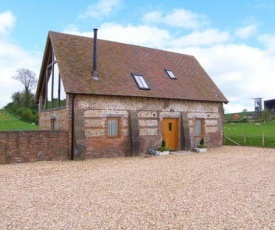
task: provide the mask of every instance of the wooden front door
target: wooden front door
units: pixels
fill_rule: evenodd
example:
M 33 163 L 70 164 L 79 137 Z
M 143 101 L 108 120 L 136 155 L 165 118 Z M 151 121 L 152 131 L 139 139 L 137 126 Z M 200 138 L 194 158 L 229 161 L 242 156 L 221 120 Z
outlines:
M 163 139 L 165 140 L 166 144 L 166 145 L 169 149 L 170 150 L 178 150 L 178 119 L 176 118 L 164 118 L 163 121 Z

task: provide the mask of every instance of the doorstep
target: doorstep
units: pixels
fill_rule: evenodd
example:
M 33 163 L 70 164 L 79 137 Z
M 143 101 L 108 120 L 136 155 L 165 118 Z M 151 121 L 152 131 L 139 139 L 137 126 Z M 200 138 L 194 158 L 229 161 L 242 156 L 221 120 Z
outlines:
M 177 150 L 179 151 L 170 151 L 170 154 L 175 155 L 181 155 L 186 154 L 190 154 L 193 152 L 189 151 Z

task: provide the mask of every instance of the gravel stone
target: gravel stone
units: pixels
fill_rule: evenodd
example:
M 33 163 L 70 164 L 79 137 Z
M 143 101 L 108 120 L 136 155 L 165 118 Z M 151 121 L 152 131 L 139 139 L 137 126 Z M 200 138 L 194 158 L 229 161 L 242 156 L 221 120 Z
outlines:
M 275 229 L 275 149 L 244 147 L 224 147 L 210 149 L 205 153 L 191 153 L 173 154 L 166 156 L 138 157 L 126 157 L 84 160 L 86 161 L 41 162 L 0 165 L 0 229 L 118 229 L 261 229 Z

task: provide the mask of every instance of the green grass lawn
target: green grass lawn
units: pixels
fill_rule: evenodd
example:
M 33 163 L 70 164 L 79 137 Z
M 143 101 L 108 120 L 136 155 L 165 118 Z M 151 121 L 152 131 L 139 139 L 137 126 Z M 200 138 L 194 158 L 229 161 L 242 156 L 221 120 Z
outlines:
M 29 123 L 21 121 L 17 118 L 13 116 L 7 112 L 3 110 L 0 110 L 0 131 L 20 130 L 38 130 L 38 126 L 36 125 L 32 125 Z
M 224 132 L 225 136 L 226 136 L 237 142 L 241 145 L 252 146 L 263 146 L 263 133 L 264 135 L 264 146 L 267 147 L 275 147 L 275 123 L 273 122 L 271 123 L 261 123 L 260 122 L 261 126 L 256 126 L 255 123 L 237 123 L 233 126 L 230 124 L 225 124 L 224 127 Z M 233 145 L 235 144 L 231 142 L 227 139 L 225 139 L 225 145 Z

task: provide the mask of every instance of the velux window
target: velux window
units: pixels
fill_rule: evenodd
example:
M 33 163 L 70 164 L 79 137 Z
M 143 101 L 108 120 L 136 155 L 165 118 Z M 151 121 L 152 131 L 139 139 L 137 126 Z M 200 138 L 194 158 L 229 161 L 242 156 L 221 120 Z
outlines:
M 172 71 L 172 70 L 165 69 L 166 72 L 171 79 L 177 79 L 173 72 Z
M 134 78 L 137 85 L 138 85 L 139 89 L 149 90 L 150 89 L 147 84 L 143 76 L 141 75 L 136 74 L 132 74 L 133 78 Z

